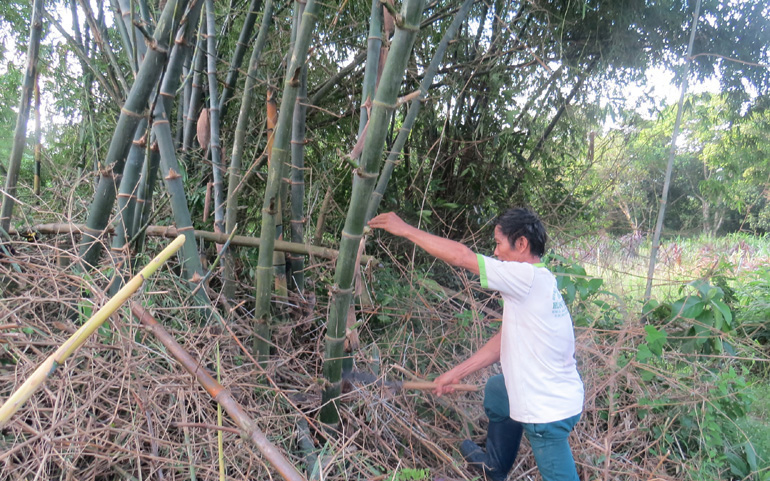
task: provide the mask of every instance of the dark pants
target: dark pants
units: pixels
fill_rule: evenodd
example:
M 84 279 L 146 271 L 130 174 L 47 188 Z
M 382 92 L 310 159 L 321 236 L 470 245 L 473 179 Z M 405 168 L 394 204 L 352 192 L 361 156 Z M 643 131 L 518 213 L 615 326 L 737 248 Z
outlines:
M 569 444 L 568 439 L 570 433 L 580 418 L 580 414 L 568 418 L 550 423 L 520 423 L 532 448 L 537 466 L 544 481 L 579 481 L 574 461 Z M 484 401 L 485 412 L 491 422 L 502 422 L 509 418 L 509 402 L 503 375 L 492 376 L 486 383 Z

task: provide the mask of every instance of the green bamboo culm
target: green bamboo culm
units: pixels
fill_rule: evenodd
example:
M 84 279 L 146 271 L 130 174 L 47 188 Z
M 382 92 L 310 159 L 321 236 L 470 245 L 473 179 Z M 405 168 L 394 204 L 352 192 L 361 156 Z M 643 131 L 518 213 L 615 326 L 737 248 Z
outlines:
M 294 109 L 292 123 L 291 160 L 292 167 L 290 184 L 291 192 L 291 226 L 290 233 L 292 242 L 303 243 L 304 239 L 305 213 L 304 208 L 305 185 L 304 178 L 304 151 L 306 130 L 307 96 L 307 65 L 304 65 L 300 77 L 300 85 Z M 288 254 L 286 257 L 289 263 L 292 280 L 288 288 L 300 294 L 304 293 L 304 256 Z
M 123 286 L 123 280 L 131 273 L 126 262 L 128 252 L 125 248 L 128 240 L 133 236 L 134 224 L 133 220 L 136 207 L 137 192 L 143 163 L 144 163 L 147 134 L 147 119 L 141 119 L 136 131 L 124 170 L 124 174 L 120 184 L 117 199 L 117 208 L 115 224 L 115 233 L 112 240 L 110 249 L 114 264 L 118 267 L 113 274 L 113 279 L 108 290 L 109 295 L 114 295 Z
M 145 135 L 144 128 L 146 124 L 143 120 L 135 136 L 142 140 L 133 147 L 125 165 L 118 198 L 118 209 L 116 226 L 112 246 L 113 254 L 119 257 L 124 268 L 116 270 L 115 279 L 111 286 L 111 293 L 121 286 L 121 276 L 127 276 L 127 262 L 123 259 L 127 252 L 127 243 L 142 225 L 134 219 L 143 219 L 149 210 L 150 204 L 146 201 L 152 197 L 159 162 L 154 159 L 161 154 L 153 150 L 147 151 L 147 138 L 150 137 L 150 143 L 159 145 L 167 140 L 165 129 L 171 132 L 166 113 L 172 108 L 185 56 L 201 10 L 200 2 L 196 2 L 181 20 L 177 34 L 162 81 L 158 97 L 154 103 L 153 120 L 151 135 Z M 197 244 L 193 235 L 187 235 L 185 244 L 182 249 L 181 262 L 184 276 L 189 279 L 201 271 L 200 262 L 197 253 Z M 190 218 L 184 191 L 181 196 L 181 201 L 177 201 L 179 194 L 172 193 L 170 197 L 177 227 L 184 231 L 190 229 L 190 225 L 181 223 L 185 219 Z M 140 235 L 135 246 L 137 251 L 142 251 L 145 236 Z M 166 162 L 179 170 L 175 160 Z M 140 189 L 143 202 L 137 202 Z M 159 131 L 162 131 L 162 141 L 158 141 Z M 165 155 L 169 155 L 168 148 L 164 148 Z M 183 210 L 181 215 L 176 211 Z
M 258 14 L 263 2 L 262 0 L 251 0 L 232 58 L 219 101 L 220 117 L 224 118 L 226 114 L 227 104 L 235 88 L 236 84 L 249 41 L 251 39 L 253 30 Z
M 198 2 L 192 8 L 175 45 L 167 72 L 161 85 L 160 94 L 161 101 L 156 103 L 153 115 L 153 135 L 156 141 L 160 155 L 160 165 L 161 173 L 169 195 L 175 223 L 179 231 L 185 233 L 186 240 L 181 252 L 182 277 L 193 284 L 203 273 L 198 251 L 198 245 L 194 235 L 194 230 L 176 152 L 176 148 L 168 116 L 180 82 L 180 76 L 184 58 L 195 30 L 201 10 L 202 2 Z M 198 297 L 201 302 L 208 303 L 203 291 Z
M 378 179 L 376 187 L 370 199 L 365 220 L 368 221 L 375 216 L 377 212 L 392 173 L 396 166 L 424 100 L 442 61 L 449 44 L 455 37 L 474 3 L 474 0 L 465 0 L 441 40 L 428 67 L 424 73 L 423 79 L 420 84 L 418 96 L 410 102 L 410 106 L 400 128 L 395 142 L 390 150 Z
M 232 232 L 237 221 L 238 201 L 238 187 L 241 181 L 242 160 L 246 142 L 246 135 L 249 125 L 257 80 L 261 55 L 266 42 L 273 15 L 273 0 L 266 0 L 260 29 L 251 54 L 248 73 L 246 79 L 233 142 L 231 162 L 230 162 L 225 221 L 227 232 Z M 224 275 L 223 290 L 227 298 L 232 299 L 235 295 L 235 269 L 232 249 L 226 253 L 224 261 Z
M 168 67 L 162 81 L 160 92 L 160 98 L 163 108 L 159 110 L 156 102 L 153 118 L 162 118 L 172 110 L 177 88 L 180 82 L 180 73 L 189 62 L 192 39 L 196 32 L 200 20 L 203 2 L 196 0 L 181 21 L 174 48 L 172 49 Z M 143 228 L 148 224 L 151 214 L 154 193 L 161 162 L 157 138 L 157 134 L 153 132 L 147 151 L 137 191 L 137 205 L 134 217 L 134 247 L 137 253 L 143 250 L 146 237 Z M 187 241 L 182 250 L 182 264 L 189 266 L 182 272 L 186 279 L 203 269 L 185 261 L 197 262 L 199 267 L 200 262 L 197 258 L 197 244 L 188 236 Z M 192 89 L 185 88 L 185 103 L 177 107 L 187 113 Z M 175 156 L 173 162 L 168 166 L 176 172 L 180 171 Z M 187 122 L 175 127 L 183 131 Z M 179 208 L 175 212 L 175 223 L 181 222 L 176 217 Z M 175 204 L 182 209 L 182 200 Z M 187 204 L 185 199 L 183 210 L 187 210 Z M 203 47 L 198 44 L 198 50 L 203 52 Z
M 406 0 L 402 5 L 401 14 L 396 19 L 396 31 L 374 100 L 359 166 L 354 172 L 353 189 L 340 244 L 340 251 L 335 270 L 335 283 L 331 290 L 330 311 L 327 327 L 325 357 L 323 370 L 327 385 L 323 392 L 320 422 L 334 429 L 340 420 L 335 400 L 339 397 L 347 313 L 352 297 L 357 254 L 363 233 L 367 203 L 374 187 L 384 147 L 388 123 L 396 106 L 397 96 L 419 27 L 425 0 Z
M 206 8 L 207 38 L 207 67 L 210 105 L 209 109 L 210 121 L 210 133 L 209 152 L 211 156 L 213 180 L 214 220 L 214 232 L 225 232 L 225 221 L 224 216 L 225 200 L 223 179 L 224 171 L 222 164 L 220 140 L 220 108 L 216 70 L 217 57 L 216 52 L 216 20 L 213 0 L 206 0 L 205 4 Z
M 374 95 L 379 65 L 380 53 L 383 41 L 383 6 L 380 0 L 372 0 L 369 27 L 369 33 L 367 41 L 367 49 L 363 83 L 362 100 L 360 112 L 358 135 L 361 136 L 366 125 L 369 119 L 369 113 Z
M 37 74 L 37 68 L 42 30 L 43 0 L 35 0 L 33 6 L 30 27 L 30 33 L 27 57 L 27 66 L 22 85 L 22 90 L 14 135 L 14 139 L 8 166 L 5 187 L 0 208 L 0 227 L 6 231 L 10 230 L 10 225 L 15 202 L 16 192 L 22 157 L 26 144 L 26 134 L 31 105 Z
M 308 0 L 305 9 L 290 63 L 290 75 L 286 75 L 278 122 L 276 127 L 262 210 L 262 220 L 260 236 L 260 248 L 258 260 L 255 314 L 255 326 L 254 351 L 260 362 L 266 362 L 269 355 L 270 339 L 270 306 L 273 266 L 273 254 L 275 239 L 275 216 L 280 204 L 280 184 L 282 177 L 283 166 L 289 157 L 290 132 L 294 106 L 299 88 L 299 80 L 307 55 L 317 17 L 317 4 L 315 0 Z
M 35 113 L 34 156 L 34 177 L 33 192 L 35 196 L 40 196 L 41 190 L 41 171 L 42 149 L 42 143 L 41 139 L 42 135 L 41 127 L 40 102 L 39 75 L 38 77 L 37 75 L 35 83 Z
M 286 164 L 280 167 L 282 172 L 279 193 L 280 202 L 275 215 L 276 240 L 284 240 L 284 217 L 288 204 L 291 180 L 288 176 L 293 175 L 293 169 L 287 170 L 290 161 L 293 165 L 293 159 L 287 159 Z M 274 250 L 273 256 L 275 295 L 278 299 L 287 299 L 289 292 L 287 274 L 287 257 L 282 251 Z M 295 6 L 291 31 L 290 51 L 293 51 L 305 7 L 305 0 L 295 0 Z M 301 95 L 302 83 L 302 76 L 308 66 L 304 64 L 300 72 L 296 99 L 292 107 L 292 119 L 290 149 L 290 154 L 293 158 L 295 151 L 295 125 L 297 102 Z M 285 320 L 286 316 L 285 304 L 281 302 L 273 313 L 274 320 Z M 291 65 L 287 62 L 286 76 L 291 77 Z
M 122 174 L 126 158 L 136 129 L 147 107 L 149 98 L 157 83 L 167 62 L 172 35 L 187 5 L 187 0 L 169 0 L 158 20 L 152 41 L 120 114 L 109 148 L 105 163 L 102 167 L 96 191 L 87 216 L 86 226 L 79 244 L 79 254 L 86 268 L 96 265 L 101 251 L 100 237 L 108 223 L 115 202 L 116 192 L 116 176 Z
M 372 0 L 369 25 L 369 33 L 367 41 L 367 52 L 362 91 L 357 147 L 364 138 L 369 119 L 369 113 L 372 107 L 376 89 L 378 76 L 381 60 L 381 55 L 388 53 L 382 51 L 383 38 L 387 35 L 384 31 L 384 4 L 379 0 Z M 354 366 L 353 356 L 348 351 L 342 361 L 342 370 L 344 374 L 350 372 Z M 349 309 L 349 315 L 354 315 L 355 304 L 360 304 L 360 298 L 354 294 Z M 355 147 L 350 159 L 354 162 L 358 162 L 361 151 Z M 357 282 L 354 276 L 353 283 Z
M 206 52 L 205 39 L 201 32 L 205 30 L 205 22 L 201 18 L 201 26 L 193 61 L 193 69 L 190 98 L 187 108 L 187 116 L 185 124 L 183 128 L 183 135 L 182 150 L 187 153 L 192 149 L 195 132 L 195 123 L 197 119 L 202 100 L 203 91 L 202 87 L 203 71 L 205 67 L 206 59 Z
M 115 227 L 115 233 L 111 242 L 111 253 L 113 264 L 119 267 L 113 272 L 113 278 L 108 289 L 108 295 L 114 295 L 121 288 L 125 279 L 130 273 L 130 266 L 126 265 L 127 253 L 126 242 L 133 237 L 135 227 L 134 216 L 136 209 L 141 172 L 147 158 L 146 151 L 148 136 L 148 125 L 147 118 L 141 118 L 135 132 L 123 170 L 123 176 L 121 180 L 117 197 L 117 210 L 114 223 Z M 123 27 L 126 36 L 124 41 L 131 51 L 136 50 L 136 55 L 129 55 L 137 63 L 131 62 L 134 75 L 146 56 L 147 45 L 142 40 L 142 32 L 132 23 L 133 13 L 133 2 L 129 0 L 120 0 L 121 21 L 115 23 Z M 150 95 L 151 100 L 154 95 L 154 91 Z

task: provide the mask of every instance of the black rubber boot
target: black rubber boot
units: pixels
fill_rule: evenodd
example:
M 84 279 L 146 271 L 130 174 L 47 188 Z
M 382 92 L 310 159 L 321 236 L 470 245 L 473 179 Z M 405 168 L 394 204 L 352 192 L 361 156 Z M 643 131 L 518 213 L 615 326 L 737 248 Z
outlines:
M 516 459 L 523 431 L 523 427 L 515 421 L 509 419 L 502 422 L 489 422 L 486 444 L 486 451 L 470 440 L 464 440 L 460 446 L 461 453 L 471 467 L 481 472 L 491 481 L 505 481 L 507 475 Z

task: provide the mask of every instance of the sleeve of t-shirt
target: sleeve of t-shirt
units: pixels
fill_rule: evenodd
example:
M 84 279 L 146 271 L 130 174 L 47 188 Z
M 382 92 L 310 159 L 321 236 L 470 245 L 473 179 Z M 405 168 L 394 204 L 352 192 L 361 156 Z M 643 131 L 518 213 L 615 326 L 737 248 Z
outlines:
M 481 286 L 498 291 L 516 300 L 523 300 L 528 296 L 534 279 L 534 268 L 531 264 L 516 262 L 505 262 L 481 255 L 477 253 L 477 257 L 479 268 Z

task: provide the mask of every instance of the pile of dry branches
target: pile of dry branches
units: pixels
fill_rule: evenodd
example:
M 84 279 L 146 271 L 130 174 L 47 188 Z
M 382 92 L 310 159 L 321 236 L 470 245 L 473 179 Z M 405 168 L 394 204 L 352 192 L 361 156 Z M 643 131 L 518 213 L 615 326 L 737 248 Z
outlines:
M 218 428 L 216 403 L 125 308 L 99 330 L 0 431 L 0 480 L 220 479 L 220 458 L 227 479 L 269 479 L 278 477 L 255 449 L 242 439 L 228 418 Z M 313 458 L 324 479 L 473 479 L 456 449 L 460 440 L 468 436 L 483 442 L 485 423 L 481 392 L 438 398 L 428 392 L 398 391 L 376 385 L 352 385 L 340 401 L 342 421 L 339 433 L 324 432 L 314 420 L 320 404 L 322 352 L 326 301 L 320 298 L 312 311 L 280 327 L 273 360 L 262 371 L 248 354 L 250 327 L 248 317 L 205 318 L 201 309 L 182 303 L 190 295 L 166 268 L 133 299 L 143 304 L 206 369 L 221 376 L 221 381 L 273 442 L 310 478 L 319 475 L 305 472 Z M 107 279 L 82 275 L 70 264 L 73 240 L 62 236 L 10 244 L 17 254 L 0 259 L 0 401 L 5 400 L 50 353 L 104 300 L 100 293 Z M 646 426 L 665 419 L 638 421 L 636 399 L 644 391 L 632 368 L 619 368 L 618 356 L 632 347 L 644 333 L 638 324 L 613 333 L 578 329 L 578 356 L 586 387 L 585 413 L 572 442 L 582 479 L 674 480 L 682 471 L 661 451 Z M 359 312 L 361 347 L 355 354 L 356 369 L 389 379 L 423 378 L 440 373 L 482 345 L 492 332 L 486 319 L 491 307 L 414 284 L 414 297 Z M 526 440 L 510 479 L 539 479 Z M 463 326 L 456 316 L 462 301 L 475 318 Z M 466 381 L 480 385 L 497 366 Z M 393 321 L 386 326 L 376 319 L 385 313 Z M 218 447 L 217 432 L 223 432 L 223 448 Z

